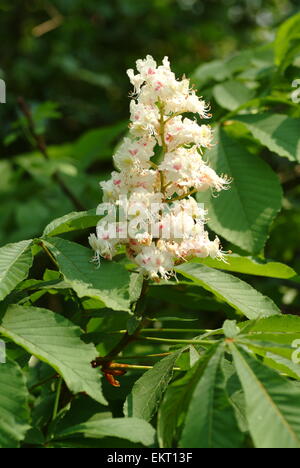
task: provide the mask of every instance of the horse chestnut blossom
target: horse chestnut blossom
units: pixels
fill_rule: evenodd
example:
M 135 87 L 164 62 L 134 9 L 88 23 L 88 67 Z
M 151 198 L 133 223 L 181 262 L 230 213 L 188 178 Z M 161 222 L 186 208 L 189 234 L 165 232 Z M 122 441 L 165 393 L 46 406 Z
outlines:
M 208 106 L 191 87 L 188 79 L 177 80 L 171 69 L 168 58 L 164 57 L 162 65 L 158 66 L 150 55 L 143 60 L 138 60 L 136 64 L 138 73 L 131 69 L 127 73 L 134 90 L 130 106 L 131 119 L 129 134 L 123 141 L 113 157 L 115 168 L 110 180 L 100 183 L 103 193 L 103 203 L 98 206 L 98 215 L 108 212 L 97 225 L 97 233 L 90 235 L 89 240 L 97 261 L 102 257 L 110 260 L 120 251 L 120 247 L 124 246 L 129 259 L 145 277 L 158 281 L 162 278 L 167 279 L 174 274 L 174 266 L 183 262 L 192 257 L 210 257 L 223 259 L 219 239 L 210 240 L 205 230 L 206 212 L 195 200 L 192 195 L 197 192 L 202 192 L 210 189 L 217 192 L 228 188 L 230 182 L 226 176 L 220 176 L 203 160 L 203 151 L 212 146 L 212 130 L 208 124 L 199 125 L 197 120 L 184 116 L 185 113 L 196 114 L 201 120 L 211 117 Z

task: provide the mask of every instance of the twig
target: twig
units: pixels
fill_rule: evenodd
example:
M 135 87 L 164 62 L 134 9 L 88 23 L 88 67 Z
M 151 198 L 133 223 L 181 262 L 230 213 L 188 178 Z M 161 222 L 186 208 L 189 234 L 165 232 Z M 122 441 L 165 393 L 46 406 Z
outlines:
M 153 368 L 153 366 L 138 365 L 128 364 L 115 363 L 111 363 L 109 367 L 107 368 L 112 369 L 135 370 L 148 370 Z M 175 367 L 174 366 L 173 371 L 181 371 L 182 369 L 178 367 Z
M 53 412 L 52 420 L 55 420 L 57 416 L 59 405 L 60 398 L 61 394 L 61 391 L 63 379 L 60 376 L 60 378 L 57 385 L 56 395 L 55 400 Z
M 158 357 L 164 357 L 168 356 L 172 354 L 172 352 L 167 352 L 163 353 L 159 353 L 146 355 L 138 355 L 120 356 L 119 355 L 118 360 L 139 360 L 143 361 L 145 359 L 152 359 Z
M 102 367 L 103 370 L 105 370 L 105 366 L 109 363 L 123 351 L 129 344 L 138 339 L 138 337 L 141 331 L 150 321 L 148 317 L 143 317 L 140 322 L 133 334 L 129 334 L 127 330 L 126 332 L 120 341 L 106 356 L 97 358 L 91 363 L 93 367 Z M 145 296 L 148 289 L 148 282 L 144 280 L 141 295 L 137 303 L 136 307 L 137 311 L 143 301 Z
M 44 7 L 50 17 L 50 19 L 33 28 L 32 33 L 35 37 L 39 37 L 55 29 L 61 25 L 64 19 L 63 15 L 50 3 L 46 1 Z
M 126 348 L 129 344 L 138 339 L 138 336 L 140 332 L 145 325 L 149 323 L 149 322 L 148 318 L 143 318 L 134 333 L 131 336 L 127 331 L 121 340 L 106 356 L 97 358 L 93 361 L 92 362 L 92 366 L 95 367 L 99 367 L 103 366 L 114 359 L 114 358 L 118 356 L 121 351 Z
M 30 134 L 34 140 L 37 148 L 46 160 L 50 160 L 47 150 L 46 142 L 45 141 L 44 136 L 37 133 L 31 111 L 27 103 L 23 97 L 18 97 L 18 104 L 20 109 L 27 121 L 28 127 Z M 77 198 L 70 190 L 65 183 L 57 171 L 52 175 L 53 180 L 58 184 L 63 192 L 70 200 L 74 206 L 78 211 L 84 211 L 85 209 L 81 203 Z
M 180 196 L 178 196 L 172 199 L 168 200 L 167 199 L 167 203 L 173 203 L 174 201 L 178 201 L 190 196 L 197 192 L 197 190 L 196 189 L 192 189 L 191 191 Z
M 55 266 L 55 267 L 59 269 L 59 266 L 56 260 L 50 251 L 41 240 L 37 245 L 39 245 L 44 251 L 51 261 Z
M 151 337 L 139 336 L 138 339 L 147 341 L 164 343 L 168 344 L 214 344 L 217 342 L 214 340 L 202 340 L 174 339 Z
M 29 392 L 31 392 L 37 388 L 59 377 L 59 375 L 58 374 L 54 374 L 40 381 L 29 388 Z

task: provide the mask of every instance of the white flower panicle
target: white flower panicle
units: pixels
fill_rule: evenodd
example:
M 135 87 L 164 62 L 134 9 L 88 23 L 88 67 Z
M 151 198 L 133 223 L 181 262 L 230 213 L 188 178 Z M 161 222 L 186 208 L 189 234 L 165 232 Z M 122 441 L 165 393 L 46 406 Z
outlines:
M 129 128 L 129 136 L 124 139 L 113 157 L 116 170 L 112 173 L 111 180 L 100 183 L 103 193 L 103 203 L 98 206 L 98 214 L 104 214 L 108 203 L 113 208 L 98 222 L 97 235 L 93 234 L 89 237 L 90 244 L 95 253 L 95 258 L 99 263 L 100 257 L 111 259 L 118 253 L 123 245 L 129 258 L 145 276 L 158 281 L 162 278 L 167 279 L 173 274 L 174 266 L 185 261 L 193 256 L 204 257 L 223 258 L 219 238 L 211 242 L 205 229 L 206 211 L 193 199 L 192 194 L 210 189 L 217 192 L 228 188 L 230 181 L 224 176 L 219 176 L 203 159 L 203 150 L 212 146 L 212 131 L 209 125 L 203 124 L 182 115 L 186 113 L 195 114 L 201 119 L 210 118 L 209 107 L 196 93 L 191 87 L 188 79 L 177 80 L 170 68 L 169 59 L 165 57 L 160 67 L 150 55 L 146 59 L 137 61 L 137 74 L 131 69 L 127 73 L 134 89 L 130 106 L 131 120 Z

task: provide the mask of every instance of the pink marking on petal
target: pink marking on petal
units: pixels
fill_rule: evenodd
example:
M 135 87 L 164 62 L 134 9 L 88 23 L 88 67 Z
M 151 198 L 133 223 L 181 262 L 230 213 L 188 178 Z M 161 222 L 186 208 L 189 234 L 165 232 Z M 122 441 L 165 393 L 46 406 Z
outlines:
M 137 155 L 138 151 L 137 149 L 135 150 L 129 150 L 129 153 L 133 156 Z
M 154 75 L 155 73 L 155 71 L 151 68 L 148 69 L 148 74 L 150 75 Z
M 115 184 L 117 186 L 121 184 L 121 180 L 119 178 L 118 180 L 114 180 L 113 184 L 114 182 L 114 186 Z
M 155 91 L 160 91 L 160 89 L 164 86 L 163 83 L 162 84 L 159 80 L 157 83 L 156 89 L 155 87 Z

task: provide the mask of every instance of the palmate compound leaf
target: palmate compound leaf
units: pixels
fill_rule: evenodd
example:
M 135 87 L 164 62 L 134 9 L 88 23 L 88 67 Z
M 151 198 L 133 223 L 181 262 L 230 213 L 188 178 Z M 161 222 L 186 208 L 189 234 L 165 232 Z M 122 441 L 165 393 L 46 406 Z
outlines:
M 96 226 L 101 216 L 96 214 L 96 210 L 92 209 L 92 210 L 80 212 L 73 212 L 56 219 L 46 226 L 43 233 L 43 236 L 56 236 L 63 233 L 84 229 Z
M 92 251 L 76 243 L 59 238 L 52 238 L 44 241 L 54 256 L 65 279 L 80 298 L 85 297 L 92 297 L 100 300 L 108 307 L 115 310 L 121 310 L 128 311 L 130 308 L 130 275 L 123 266 L 114 262 L 106 261 L 102 261 L 99 269 L 91 263 Z
M 198 285 L 213 293 L 214 295 L 227 303 L 232 307 L 250 319 L 254 319 L 264 317 L 280 314 L 280 311 L 272 300 L 257 291 L 248 284 L 236 277 L 226 273 L 195 263 L 186 263 L 174 268 L 177 272 L 193 281 L 195 285 Z
M 26 240 L 16 243 L 7 245 L 1 248 L 0 249 L 0 300 L 4 299 L 21 281 L 25 279 L 32 264 L 32 258 L 33 260 L 31 249 L 32 240 Z
M 143 374 L 143 376 L 136 381 L 131 392 L 128 396 L 125 405 L 125 411 L 127 416 L 141 418 L 150 421 L 158 408 L 163 395 L 168 386 L 168 385 L 172 378 L 174 364 L 183 351 L 182 349 L 164 358 L 155 364 L 153 368 Z
M 217 197 L 207 192 L 198 194 L 197 198 L 199 202 L 203 202 L 209 214 L 208 224 L 213 231 L 244 250 L 253 254 L 258 254 L 264 246 L 268 236 L 270 226 L 281 207 L 282 193 L 278 177 L 265 162 L 255 155 L 248 152 L 239 142 L 232 138 L 222 129 L 217 129 L 216 134 L 217 143 L 209 152 L 209 160 L 212 167 L 220 174 L 224 173 L 231 177 L 232 181 L 229 189 L 220 193 Z
M 206 367 L 193 392 L 189 406 L 180 442 L 180 446 L 186 448 L 236 448 L 240 447 L 243 441 L 244 437 L 239 429 L 235 414 L 234 409 L 229 400 L 226 390 L 226 381 L 221 366 L 221 362 L 224 355 L 224 346 L 220 345 L 212 356 Z
M 300 161 L 300 141 L 299 137 L 300 131 L 300 119 L 292 118 L 285 115 L 269 113 L 261 114 L 240 115 L 233 118 L 235 120 L 244 124 L 257 140 L 258 140 L 271 151 L 275 152 L 280 156 L 285 157 L 292 161 Z
M 249 424 L 250 433 L 257 448 L 300 448 L 300 405 L 299 407 L 300 393 L 299 389 L 293 383 L 267 367 L 245 351 L 240 347 L 230 342 L 229 346 L 233 357 L 234 364 L 243 388 L 245 394 L 247 419 Z
M 16 362 L 8 361 L 5 363 L 0 364 L 0 448 L 17 448 L 19 444 L 24 438 L 26 433 L 30 427 L 29 422 L 29 396 L 24 375 Z
M 106 401 L 102 394 L 101 388 L 100 375 L 97 371 L 91 367 L 91 361 L 97 357 L 97 351 L 93 344 L 86 344 L 79 338 L 82 334 L 81 330 L 71 322 L 62 316 L 46 309 L 13 305 L 8 308 L 3 318 L 0 328 L 0 333 L 22 347 L 30 353 L 51 366 L 62 376 L 70 390 L 74 393 L 84 392 L 100 403 L 106 404 Z

